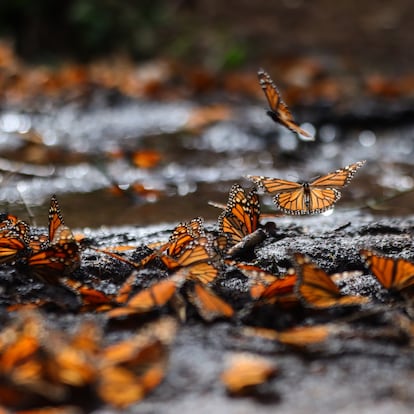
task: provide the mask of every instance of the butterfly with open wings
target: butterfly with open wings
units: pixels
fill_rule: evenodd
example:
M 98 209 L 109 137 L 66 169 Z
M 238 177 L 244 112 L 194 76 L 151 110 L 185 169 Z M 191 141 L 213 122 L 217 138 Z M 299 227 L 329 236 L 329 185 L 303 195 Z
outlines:
M 357 170 L 365 164 L 365 161 L 359 161 L 327 174 L 316 179 L 310 182 L 295 182 L 282 179 L 259 176 L 248 175 L 247 178 L 255 183 L 260 188 L 266 192 L 274 195 L 273 200 L 277 208 L 286 214 L 291 215 L 300 215 L 321 213 L 332 208 L 341 196 L 339 189 L 343 188 L 351 181 Z

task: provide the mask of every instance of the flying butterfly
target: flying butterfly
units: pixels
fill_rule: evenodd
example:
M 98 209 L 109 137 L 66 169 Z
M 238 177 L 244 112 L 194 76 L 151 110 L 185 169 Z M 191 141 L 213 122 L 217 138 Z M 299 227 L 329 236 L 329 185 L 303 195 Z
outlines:
M 350 295 L 343 295 L 328 274 L 311 261 L 308 256 L 295 252 L 294 257 L 296 263 L 298 279 L 296 288 L 299 298 L 308 306 L 318 309 L 325 309 L 334 307 L 349 306 L 355 306 L 367 303 L 370 300 L 366 297 Z
M 35 275 L 49 283 L 55 284 L 59 278 L 69 275 L 80 266 L 80 254 L 78 245 L 71 230 L 65 225 L 56 196 L 52 195 L 49 213 L 49 222 L 48 241 L 46 247 L 32 253 L 28 259 L 28 265 Z
M 400 292 L 414 287 L 414 263 L 401 258 L 396 259 L 379 255 L 369 250 L 361 250 L 360 254 L 367 266 L 384 288 Z
M 266 114 L 275 122 L 280 124 L 298 135 L 306 137 L 309 140 L 314 140 L 313 136 L 298 126 L 293 117 L 285 102 L 282 100 L 280 92 L 271 78 L 262 68 L 258 72 L 258 77 L 260 85 L 267 99 L 269 105 L 269 109 Z
M 340 199 L 341 195 L 339 188 L 343 188 L 351 181 L 357 170 L 365 164 L 365 161 L 360 161 L 349 165 L 309 182 L 296 182 L 275 178 L 248 175 L 247 178 L 255 183 L 260 188 L 268 193 L 275 194 L 273 200 L 277 208 L 286 214 L 293 215 L 300 215 L 321 213 L 332 208 L 335 203 Z
M 232 246 L 240 241 L 247 235 L 252 233 L 258 228 L 260 212 L 260 202 L 256 190 L 252 189 L 247 195 L 243 188 L 237 184 L 234 184 L 231 188 L 226 208 L 219 217 L 218 221 L 219 227 L 219 231 L 228 237 L 229 245 Z

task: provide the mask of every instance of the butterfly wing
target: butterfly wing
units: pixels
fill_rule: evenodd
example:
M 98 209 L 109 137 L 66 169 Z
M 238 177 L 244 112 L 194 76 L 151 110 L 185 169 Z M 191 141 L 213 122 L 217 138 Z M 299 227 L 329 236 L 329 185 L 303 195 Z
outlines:
M 324 309 L 339 306 L 348 306 L 359 305 L 367 302 L 367 298 L 358 296 L 342 295 L 338 288 L 326 272 L 315 265 L 307 256 L 297 253 L 294 256 L 297 266 L 298 281 L 297 286 L 297 294 L 307 305 L 319 309 Z
M 318 178 L 310 183 L 311 189 L 316 188 L 326 187 L 331 188 L 341 188 L 345 186 L 350 182 L 357 171 L 360 168 L 364 165 L 366 161 L 364 160 L 346 166 L 342 168 Z
M 269 105 L 270 109 L 267 113 L 274 121 L 284 126 L 293 132 L 306 137 L 313 138 L 310 134 L 298 126 L 287 106 L 282 99 L 279 91 L 275 84 L 268 74 L 262 69 L 258 71 L 258 79 Z
M 371 251 L 367 250 L 361 250 L 360 253 L 367 266 L 381 284 L 381 285 L 387 289 L 392 289 L 400 291 L 414 286 L 414 264 L 404 259 L 396 259 L 378 255 Z
M 167 250 L 167 254 L 172 257 L 178 257 L 181 253 L 190 242 L 204 235 L 204 231 L 203 227 L 204 223 L 202 217 L 198 217 L 188 222 L 180 223 L 174 230 L 169 240 Z
M 260 201 L 255 189 L 246 194 L 243 188 L 236 184 L 232 186 L 229 194 L 229 198 L 226 209 L 220 216 L 218 220 L 219 230 L 227 236 L 230 247 L 231 246 L 239 242 L 246 236 L 254 232 L 258 227 L 260 212 Z
M 56 195 L 52 195 L 49 211 L 49 241 L 51 242 L 55 237 L 56 232 L 59 228 L 60 227 L 64 225 L 64 221 L 61 212 L 60 208 Z
M 303 188 L 302 184 L 300 183 L 290 181 L 281 179 L 262 176 L 247 175 L 246 178 L 254 182 L 259 188 L 268 193 L 273 194 L 273 193 L 292 192 L 297 191 Z
M 226 302 L 222 299 L 212 290 L 206 286 L 198 284 L 195 284 L 192 292 L 188 294 L 189 299 L 194 306 L 197 310 L 199 314 L 205 321 L 209 322 L 214 320 L 218 318 L 230 318 L 233 316 L 234 312 L 233 308 Z

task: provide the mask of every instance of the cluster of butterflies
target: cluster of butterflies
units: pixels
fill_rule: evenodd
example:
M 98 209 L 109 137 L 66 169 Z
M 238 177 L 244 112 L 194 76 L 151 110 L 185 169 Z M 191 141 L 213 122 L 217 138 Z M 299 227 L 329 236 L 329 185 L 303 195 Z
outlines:
M 180 321 L 186 321 L 190 310 L 208 323 L 219 318 L 245 321 L 245 317 L 270 306 L 292 313 L 299 309 L 312 309 L 317 312 L 338 308 L 352 310 L 373 306 L 375 300 L 365 296 L 343 294 L 332 276 L 328 274 L 307 256 L 298 252 L 292 252 L 291 259 L 292 266 L 282 275 L 269 272 L 254 263 L 254 248 L 271 236 L 270 228 L 261 225 L 260 199 L 256 187 L 248 191 L 234 183 L 215 227 L 209 228 L 200 217 L 176 225 L 167 242 L 159 242 L 146 246 L 145 253 L 138 261 L 121 254 L 122 248 L 102 249 L 85 243 L 65 225 L 56 196 L 51 198 L 48 234 L 37 233 L 24 222 L 6 213 L 0 217 L 0 263 L 15 265 L 37 277 L 49 286 L 63 286 L 79 299 L 79 312 L 100 312 L 109 324 L 125 320 L 137 322 L 172 309 Z M 44 389 L 55 389 L 54 401 L 67 401 L 74 389 L 93 388 L 97 398 L 116 407 L 124 407 L 138 401 L 159 383 L 164 375 L 167 354 L 176 326 L 162 317 L 127 340 L 111 345 L 102 344 L 96 326 L 84 328 L 64 340 L 39 321 L 40 316 L 23 316 L 26 309 L 50 304 L 53 298 L 27 302 L 20 299 L 8 307 L 8 311 L 17 313 L 16 321 L 0 331 L 0 400 L 9 401 L 9 406 L 20 405 L 17 395 L 23 391 L 37 398 L 45 398 Z M 295 215 L 316 214 L 331 209 L 341 196 L 340 190 L 349 183 L 364 161 L 359 161 L 309 182 L 300 183 L 261 176 L 247 176 L 257 187 L 274 196 L 275 206 L 285 214 Z M 412 301 L 414 288 L 414 263 L 401 258 L 391 258 L 364 248 L 360 253 L 361 261 L 385 289 L 397 294 L 403 302 Z M 114 292 L 109 293 L 80 281 L 82 272 L 81 255 L 87 247 L 132 267 L 130 273 Z M 236 393 L 273 375 L 277 369 L 256 357 L 240 355 L 230 362 L 228 370 L 223 373 L 222 380 L 229 392 Z M 291 346 L 300 346 L 323 341 L 334 332 L 326 325 L 303 326 L 299 324 L 282 330 L 245 326 L 243 333 L 257 335 Z M 310 136 L 296 124 L 273 82 L 264 71 L 259 71 L 259 80 L 269 102 L 271 118 L 299 134 Z M 245 285 L 244 300 L 240 298 L 240 291 L 219 288 L 222 275 L 235 274 Z M 408 329 L 414 338 L 414 329 L 410 321 Z M 144 281 L 144 275 L 153 275 Z
M 109 343 L 104 340 L 102 329 L 97 323 L 90 320 L 78 324 L 77 329 L 70 333 L 50 327 L 50 323 L 39 312 L 22 312 L 0 332 L 0 400 L 3 407 L 23 407 L 33 405 L 33 401 L 49 401 L 49 406 L 58 404 L 51 413 L 67 413 L 80 412 L 68 404 L 66 409 L 62 402 L 85 401 L 91 408 L 102 402 L 118 408 L 123 408 L 140 400 L 163 380 L 166 369 L 170 345 L 175 336 L 177 325 L 175 318 L 166 316 L 148 323 L 125 338 Z M 24 413 L 48 413 L 48 409 L 14 411 Z
M 0 214 L 0 264 L 14 264 L 26 266 L 31 273 L 48 282 L 49 283 L 56 284 L 59 278 L 69 275 L 80 266 L 80 252 L 79 245 L 75 239 L 73 233 L 64 223 L 56 196 L 52 196 L 49 212 L 49 221 L 48 234 L 38 233 L 33 233 L 29 225 L 15 216 L 8 214 Z

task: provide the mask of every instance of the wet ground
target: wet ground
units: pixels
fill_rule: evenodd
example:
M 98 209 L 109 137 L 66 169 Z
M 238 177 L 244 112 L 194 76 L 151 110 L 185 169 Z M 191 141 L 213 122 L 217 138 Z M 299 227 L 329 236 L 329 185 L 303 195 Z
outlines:
M 165 241 L 178 222 L 202 215 L 214 230 L 219 210 L 208 205 L 208 201 L 226 202 L 229 189 L 234 182 L 250 186 L 244 175 L 266 175 L 294 180 L 309 179 L 359 160 L 368 160 L 344 192 L 333 214 L 326 216 L 270 218 L 276 225 L 268 239 L 256 249 L 255 264 L 283 273 L 292 262 L 292 250 L 310 254 L 328 273 L 359 270 L 363 276 L 341 282 L 342 292 L 366 295 L 385 307 L 376 316 L 348 321 L 348 314 L 303 312 L 299 317 L 301 324 L 340 323 L 347 328 L 325 342 L 298 349 L 273 341 L 243 335 L 242 326 L 248 324 L 284 328 L 293 322 L 283 312 L 272 310 L 246 316 L 238 312 L 232 321 L 206 324 L 190 309 L 187 321 L 180 328 L 173 346 L 165 381 L 141 403 L 131 408 L 130 412 L 150 413 L 205 412 L 245 413 L 250 412 L 328 413 L 377 412 L 411 413 L 414 405 L 412 336 L 398 325 L 397 310 L 390 305 L 388 295 L 366 271 L 358 254 L 359 248 L 375 248 L 394 256 L 414 260 L 413 230 L 414 184 L 413 174 L 414 126 L 410 119 L 410 105 L 406 101 L 399 107 L 370 101 L 342 112 L 334 107 L 299 107 L 294 110 L 303 127 L 316 133 L 316 142 L 302 141 L 273 123 L 265 114 L 263 100 L 231 105 L 231 114 L 197 129 L 189 122 L 199 104 L 186 101 L 162 102 L 142 101 L 97 94 L 92 105 L 74 104 L 22 111 L 11 107 L 1 115 L 0 168 L 3 172 L 0 197 L 4 209 L 23 218 L 30 216 L 22 200 L 31 208 L 36 225 L 46 225 L 48 205 L 51 193 L 57 193 L 66 223 L 81 232 L 101 247 L 122 244 L 138 246 L 156 241 Z M 225 358 L 231 351 L 253 351 L 267 356 L 278 365 L 278 375 L 256 393 L 242 398 L 228 397 L 219 379 Z M 132 270 L 129 266 L 86 249 L 82 254 L 82 265 L 75 277 L 112 294 Z M 240 311 L 247 288 L 246 279 L 228 268 L 215 283 L 215 288 Z M 9 288 L 16 282 L 19 299 L 37 295 L 44 289 L 42 284 L 5 268 L 1 273 Z M 126 154 L 141 150 L 154 150 L 160 157 L 159 163 L 151 168 L 137 168 L 127 156 L 115 159 L 107 154 L 120 149 Z M 156 193 L 141 195 L 127 190 L 136 182 Z M 262 196 L 263 212 L 276 212 L 270 198 Z M 126 191 L 119 197 L 107 190 L 114 183 Z M 157 280 L 162 274 L 157 268 L 142 274 Z M 96 413 L 116 412 L 108 407 L 93 407 Z M 42 144 L 28 142 L 27 137 L 40 136 Z M 11 297 L 3 291 L 2 304 L 10 304 Z M 103 319 L 92 312 L 89 316 L 100 323 Z M 42 157 L 60 162 L 37 162 Z M 141 249 L 127 256 L 136 259 Z
M 28 214 L 21 202 L 33 207 L 36 223 L 45 225 L 43 212 L 48 204 L 51 193 L 58 194 L 71 227 L 92 227 L 131 224 L 139 225 L 188 219 L 200 215 L 211 220 L 217 212 L 206 203 L 210 200 L 223 202 L 232 183 L 237 182 L 245 186 L 251 185 L 243 177 L 247 175 L 264 175 L 294 180 L 307 180 L 365 158 L 367 163 L 349 189 L 344 192 L 340 208 L 364 208 L 368 206 L 385 215 L 410 215 L 413 207 L 413 124 L 407 121 L 408 102 L 399 110 L 382 107 L 384 116 L 380 124 L 377 118 L 377 107 L 366 107 L 366 113 L 352 112 L 344 116 L 329 109 L 313 108 L 297 112 L 299 119 L 305 121 L 308 129 L 316 132 L 316 142 L 304 142 L 297 139 L 292 133 L 277 126 L 265 115 L 265 102 L 241 106 L 230 106 L 226 120 L 208 123 L 201 128 L 191 128 L 191 118 L 200 106 L 189 102 L 138 102 L 124 99 L 113 105 L 102 99 L 88 108 L 72 105 L 35 112 L 6 111 L 1 115 L 0 168 L 3 172 L 1 199 L 2 207 L 27 218 Z M 126 154 L 138 151 L 154 151 L 161 160 L 151 168 L 139 168 L 126 156 L 115 159 L 108 154 L 121 150 Z M 117 197 L 107 189 L 114 183 L 126 190 L 123 197 Z M 133 183 L 139 183 L 152 193 L 137 195 L 132 189 Z M 34 134 L 42 138 L 42 145 L 26 142 Z M 272 210 L 270 200 L 264 200 L 268 209 Z

